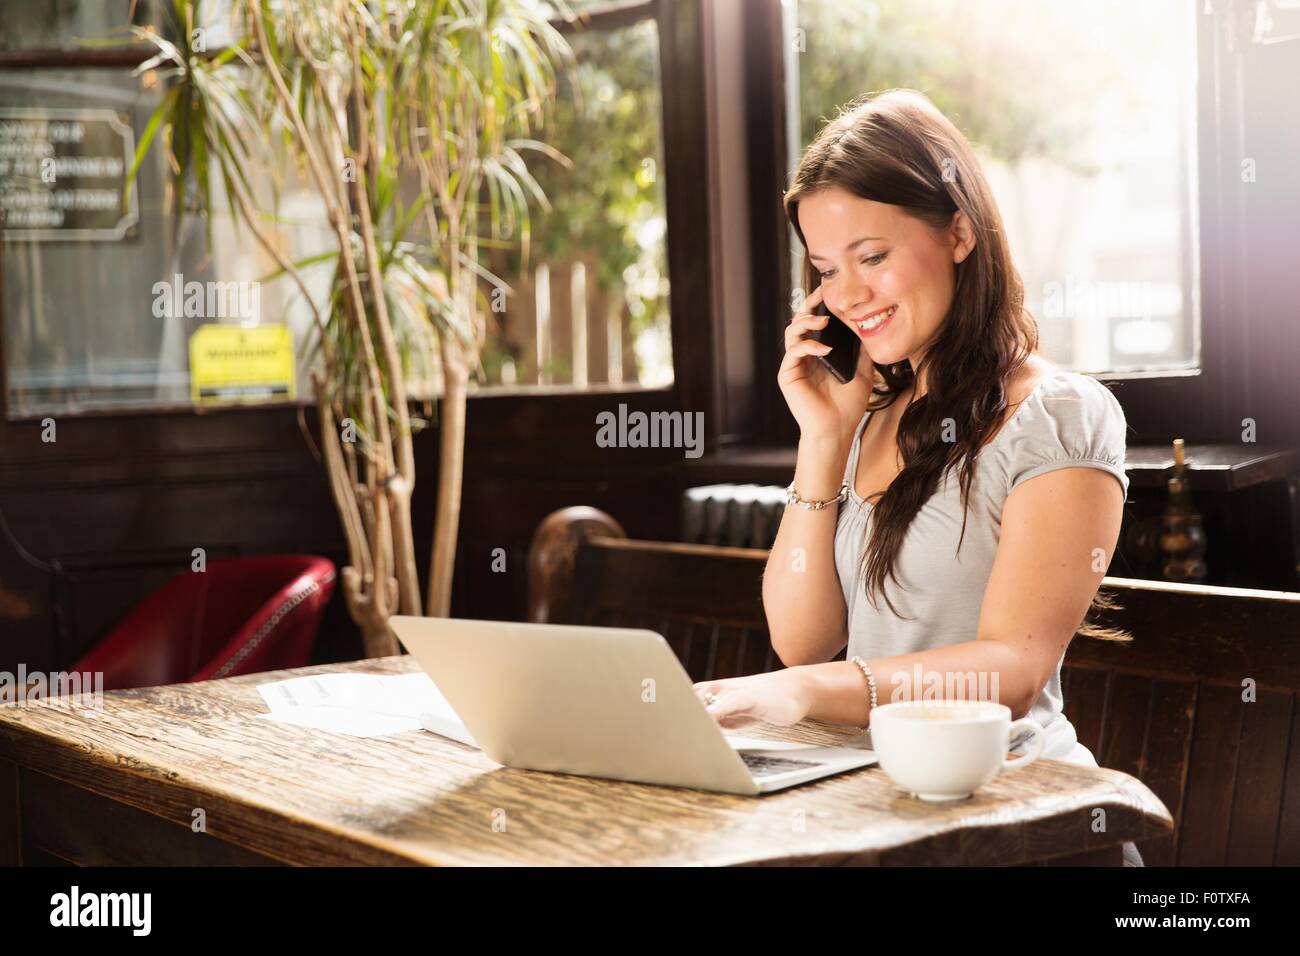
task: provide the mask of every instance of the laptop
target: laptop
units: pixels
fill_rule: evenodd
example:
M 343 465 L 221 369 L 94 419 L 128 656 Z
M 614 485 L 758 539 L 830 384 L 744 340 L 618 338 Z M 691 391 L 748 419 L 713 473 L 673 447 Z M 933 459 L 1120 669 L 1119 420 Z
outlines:
M 818 746 L 725 734 L 696 693 L 693 683 L 665 639 L 651 630 L 399 616 L 389 619 L 398 638 L 436 685 L 487 757 L 504 766 L 749 795 L 768 793 L 876 763 L 875 752 L 860 746 Z

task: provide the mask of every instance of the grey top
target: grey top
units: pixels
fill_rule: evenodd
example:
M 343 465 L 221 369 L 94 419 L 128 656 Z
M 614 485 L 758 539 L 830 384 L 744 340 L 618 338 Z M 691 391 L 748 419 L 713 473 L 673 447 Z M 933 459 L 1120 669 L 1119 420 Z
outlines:
M 848 656 L 860 655 L 868 661 L 976 639 L 981 604 L 998 545 L 1003 505 L 1009 493 L 1023 481 L 1063 467 L 1090 467 L 1107 471 L 1119 480 L 1127 497 L 1129 482 L 1124 470 L 1127 422 L 1119 402 L 1101 382 L 1082 374 L 1056 369 L 1047 373 L 978 455 L 970 492 L 970 508 L 959 558 L 956 551 L 962 523 L 959 470 L 952 468 L 909 526 L 895 566 L 899 584 L 887 578 L 887 593 L 902 617 L 895 617 L 878 594 L 876 611 L 857 578 L 872 506 L 858 496 L 855 485 L 862 433 L 872 412 L 865 412 L 857 427 L 845 473 L 850 495 L 839 508 L 834 545 L 836 567 L 848 610 Z M 1063 713 L 1059 660 L 1055 671 L 1028 714 L 1045 729 L 1048 742 L 1042 756 L 1096 766 L 1094 756 L 1078 742 L 1075 730 Z M 1017 737 L 1011 750 L 1021 750 L 1026 736 Z

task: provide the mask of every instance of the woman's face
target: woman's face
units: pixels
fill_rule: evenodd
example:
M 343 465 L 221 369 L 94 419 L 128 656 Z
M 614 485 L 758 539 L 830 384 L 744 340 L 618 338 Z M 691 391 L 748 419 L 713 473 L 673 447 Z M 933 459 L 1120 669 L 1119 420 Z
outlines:
M 875 364 L 888 365 L 912 358 L 914 365 L 936 336 L 952 304 L 956 263 L 962 261 L 974 245 L 965 215 L 956 212 L 952 225 L 941 232 L 896 206 L 863 199 L 838 187 L 827 187 L 799 201 L 798 216 L 814 269 L 820 272 L 824 303 L 830 311 L 860 336 L 864 350 Z

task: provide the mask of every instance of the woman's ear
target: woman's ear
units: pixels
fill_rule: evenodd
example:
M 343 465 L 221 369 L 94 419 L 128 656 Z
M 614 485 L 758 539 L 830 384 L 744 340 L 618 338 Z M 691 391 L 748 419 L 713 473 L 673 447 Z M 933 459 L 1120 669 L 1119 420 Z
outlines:
M 976 243 L 975 233 L 967 216 L 959 209 L 954 214 L 950 232 L 953 243 L 953 256 L 955 264 L 963 262 L 974 248 Z

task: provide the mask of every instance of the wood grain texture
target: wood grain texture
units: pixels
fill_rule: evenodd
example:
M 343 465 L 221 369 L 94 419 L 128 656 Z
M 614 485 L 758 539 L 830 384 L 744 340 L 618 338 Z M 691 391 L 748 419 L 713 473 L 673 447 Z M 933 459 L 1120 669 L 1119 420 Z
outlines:
M 19 815 L 18 782 L 19 768 L 11 761 L 0 759 L 0 866 L 16 866 L 22 864 L 21 845 L 21 819 Z
M 593 535 L 627 538 L 620 524 L 603 512 L 587 506 L 572 506 L 554 511 L 541 522 L 534 533 L 528 556 L 528 596 L 527 619 L 538 624 L 567 619 L 576 558 L 581 544 Z
M 1159 800 L 1139 781 L 1114 771 L 1043 761 L 1000 777 L 968 800 L 948 805 L 923 804 L 896 788 L 878 768 L 869 768 L 758 798 L 501 768 L 477 751 L 422 731 L 366 740 L 258 720 L 265 709 L 255 685 L 271 679 L 340 671 L 340 664 L 104 695 L 103 709 L 73 709 L 48 702 L 0 707 L 0 758 L 187 828 L 196 807 L 205 810 L 208 835 L 226 845 L 290 864 L 534 865 L 1025 864 L 1170 833 L 1173 821 Z M 839 739 L 833 727 L 808 722 L 793 728 L 756 727 L 751 734 L 820 743 Z M 410 656 L 351 663 L 345 669 L 408 674 L 418 667 Z M 1093 833 L 1094 810 L 1105 809 L 1107 831 Z
M 1283 785 L 1294 699 L 1294 694 L 1263 691 L 1253 704 L 1244 708 L 1244 720 L 1241 737 L 1243 744 L 1237 763 L 1237 777 L 1225 864 L 1229 866 L 1253 865 L 1260 860 L 1271 860 L 1275 853 L 1283 793 Z
M 33 850 L 60 863 L 80 866 L 103 865 L 139 865 L 172 866 L 214 865 L 221 866 L 280 865 L 275 861 L 221 841 L 186 824 L 179 824 L 31 770 L 21 771 L 22 835 L 25 855 Z
M 1277 842 L 1275 850 L 1275 864 L 1281 866 L 1300 866 L 1300 707 L 1292 706 L 1292 723 L 1289 733 L 1289 739 L 1286 776 L 1284 781 L 1283 804 L 1279 820 Z
M 1180 824 L 1178 866 L 1225 866 L 1226 861 L 1243 721 L 1243 706 L 1238 692 L 1231 688 L 1202 685 L 1198 698 L 1186 789 L 1186 804 Z
M 1160 797 L 1177 822 L 1182 816 L 1197 686 L 1193 681 L 1173 681 L 1154 679 L 1152 705 L 1145 735 L 1143 773 L 1138 776 Z M 1173 834 L 1140 844 L 1138 848 L 1147 866 L 1172 866 L 1177 858 L 1177 830 Z
M 1121 609 L 1101 614 L 1102 621 L 1128 630 L 1135 637 L 1130 645 L 1077 639 L 1070 646 L 1063 672 L 1066 713 L 1101 765 L 1130 772 L 1150 786 L 1178 821 L 1175 834 L 1138 847 L 1148 865 L 1272 866 L 1294 859 L 1300 835 L 1296 790 L 1300 783 L 1300 742 L 1296 734 L 1296 696 L 1300 688 L 1300 594 L 1106 578 L 1102 585 L 1118 599 Z

